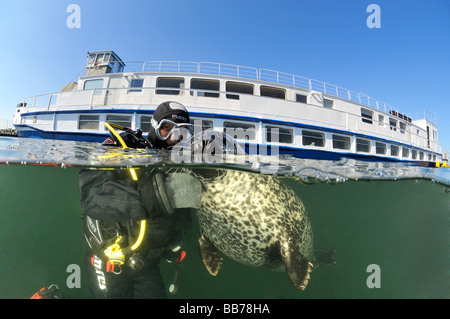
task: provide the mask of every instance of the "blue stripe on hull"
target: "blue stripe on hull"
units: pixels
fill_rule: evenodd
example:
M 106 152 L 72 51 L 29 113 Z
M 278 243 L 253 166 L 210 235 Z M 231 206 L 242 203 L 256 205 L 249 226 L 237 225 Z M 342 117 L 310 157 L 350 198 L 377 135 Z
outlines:
M 65 132 L 51 132 L 35 129 L 25 125 L 16 125 L 17 133 L 18 137 L 31 138 L 53 139 L 60 140 L 80 141 L 89 142 L 97 142 L 101 143 L 110 135 L 108 134 L 79 133 Z
M 360 161 L 391 162 L 413 163 L 417 164 L 419 162 L 401 160 L 392 158 L 376 157 L 378 156 L 356 154 L 350 153 L 341 153 L 319 150 L 303 149 L 280 146 L 273 154 L 270 146 L 268 147 L 263 147 L 261 150 L 261 154 L 257 152 L 260 155 L 290 155 L 298 158 L 302 158 L 323 160 L 338 161 L 344 158 L 350 158 L 355 159 Z M 252 151 L 255 152 L 255 149 L 251 150 L 247 142 L 244 148 L 247 154 L 251 154 Z

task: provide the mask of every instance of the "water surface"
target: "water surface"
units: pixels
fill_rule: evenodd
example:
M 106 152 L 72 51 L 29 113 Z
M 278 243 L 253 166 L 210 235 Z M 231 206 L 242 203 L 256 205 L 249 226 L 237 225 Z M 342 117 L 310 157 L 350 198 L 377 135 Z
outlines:
M 449 168 L 427 168 L 393 164 L 343 160 L 339 162 L 305 160 L 286 157 L 281 160 L 278 170 L 262 170 L 260 165 L 234 165 L 226 169 L 240 169 L 243 174 L 270 174 L 280 179 L 294 190 L 304 203 L 313 227 L 315 247 L 319 249 L 335 248 L 336 252 L 336 265 L 314 268 L 306 290 L 300 291 L 292 287 L 285 272 L 277 272 L 240 264 L 224 256 L 223 264 L 216 278 L 208 274 L 200 259 L 197 241 L 199 228 L 192 210 L 193 227 L 188 233 L 184 248 L 188 254 L 179 272 L 179 291 L 174 298 L 449 298 L 450 224 L 450 197 Z M 167 157 L 156 152 L 125 157 L 121 154 L 104 156 L 106 151 L 99 144 L 16 138 L 0 138 L 0 184 L 1 224 L 0 241 L 3 245 L 0 254 L 1 279 L 0 298 L 28 298 L 42 286 L 57 283 L 63 291 L 76 298 L 90 298 L 82 267 L 85 245 L 82 233 L 78 185 L 78 173 L 81 168 L 106 166 L 121 169 L 146 166 L 166 168 L 172 165 Z M 81 288 L 69 288 L 66 283 L 68 265 L 80 265 L 82 277 Z M 379 265 L 381 288 L 368 288 L 367 280 L 372 272 L 368 270 L 369 265 Z M 165 282 L 170 283 L 174 274 L 174 266 L 162 261 L 161 269 Z

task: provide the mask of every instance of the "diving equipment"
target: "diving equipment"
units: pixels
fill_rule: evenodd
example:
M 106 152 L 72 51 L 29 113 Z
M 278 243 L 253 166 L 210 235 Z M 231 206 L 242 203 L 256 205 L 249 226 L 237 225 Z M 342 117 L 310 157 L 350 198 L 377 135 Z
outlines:
M 132 234 L 133 221 L 125 221 L 113 223 L 103 223 L 86 215 L 84 217 L 85 238 L 89 246 L 98 257 L 105 259 L 114 265 L 122 265 L 126 262 L 127 256 L 134 252 L 136 252 L 143 242 L 146 230 L 146 220 L 140 220 L 139 234 L 134 241 L 131 232 Z
M 110 137 L 106 139 L 103 143 L 103 145 L 120 147 L 125 148 L 152 148 L 153 146 L 151 142 L 143 135 L 141 130 L 134 131 L 131 129 L 118 124 L 105 122 L 105 125 L 110 132 Z M 124 131 L 119 134 L 117 130 Z
M 174 213 L 174 209 L 172 206 L 171 201 L 166 191 L 164 180 L 163 176 L 161 172 L 159 172 L 153 175 L 153 186 L 155 190 L 155 194 L 159 205 L 166 214 L 171 215 Z
M 181 139 L 181 135 L 186 141 L 192 134 L 192 126 L 190 123 L 189 113 L 183 105 L 177 102 L 169 101 L 160 104 L 155 111 L 152 117 L 151 122 L 152 128 L 154 131 L 153 137 L 155 137 L 160 141 L 166 141 L 170 140 L 175 143 Z
M 143 268 L 145 264 L 144 258 L 139 254 L 137 253 L 135 253 L 129 258 L 128 263 L 129 267 L 137 271 L 143 269 Z
M 68 299 L 69 297 L 63 293 L 62 292 L 56 284 L 52 284 L 51 286 L 45 287 L 42 288 L 32 296 L 31 295 L 30 299 Z
M 155 129 L 156 135 L 160 140 L 164 141 L 170 138 L 175 141 L 179 141 L 182 135 L 186 139 L 190 138 L 193 134 L 193 128 L 192 124 L 188 123 L 177 123 L 173 121 L 167 119 L 163 119 L 156 125 Z

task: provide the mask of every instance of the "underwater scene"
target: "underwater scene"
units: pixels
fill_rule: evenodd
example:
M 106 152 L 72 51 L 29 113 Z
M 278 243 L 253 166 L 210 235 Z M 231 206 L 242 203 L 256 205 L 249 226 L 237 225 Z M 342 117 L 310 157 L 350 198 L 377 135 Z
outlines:
M 155 151 L 106 149 L 98 143 L 0 137 L 0 240 L 2 247 L 0 254 L 0 298 L 28 299 L 40 289 L 55 284 L 65 296 L 72 298 L 92 298 L 91 285 L 101 286 L 117 273 L 139 271 L 152 264 L 162 276 L 154 284 L 159 292 L 154 298 L 198 299 L 202 298 L 261 299 L 322 299 L 361 298 L 365 299 L 450 298 L 450 169 L 412 166 L 398 162 L 381 162 L 349 160 L 325 161 L 279 156 L 275 162 L 269 157 L 226 163 L 176 162 L 167 154 Z M 103 209 L 119 211 L 122 204 L 132 214 L 143 209 L 148 211 L 157 199 L 161 203 L 155 211 L 165 210 L 168 222 L 158 222 L 150 218 L 145 224 L 137 218 L 134 224 L 96 225 L 95 214 Z M 110 268 L 87 269 L 98 265 L 94 257 L 86 258 L 88 249 L 98 249 L 110 251 Z M 156 199 L 145 191 L 159 187 L 157 175 L 161 173 L 169 177 L 165 182 L 168 191 Z M 108 187 L 118 180 L 125 180 L 131 191 L 120 189 L 127 196 L 118 196 Z M 135 236 L 124 241 L 115 240 L 119 230 L 128 227 Z M 91 198 L 98 192 L 105 192 L 101 208 Z M 152 259 L 138 258 L 140 250 L 152 255 Z M 157 247 L 158 241 L 170 248 L 170 254 Z M 83 211 L 93 211 L 92 219 L 83 218 Z M 171 239 L 166 243 L 162 236 L 170 232 Z M 100 226 L 105 228 L 103 235 L 96 232 Z M 164 196 L 171 198 L 171 205 L 167 205 Z M 128 247 L 120 254 L 119 245 Z M 134 204 L 137 197 L 141 198 L 139 206 Z M 134 182 L 139 182 L 142 188 L 135 188 Z M 125 250 L 136 258 L 132 260 Z

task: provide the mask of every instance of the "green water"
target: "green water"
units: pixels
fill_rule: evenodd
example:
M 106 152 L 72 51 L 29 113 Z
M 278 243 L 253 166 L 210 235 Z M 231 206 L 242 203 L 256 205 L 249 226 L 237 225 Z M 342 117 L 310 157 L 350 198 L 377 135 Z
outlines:
M 217 277 L 210 276 L 200 260 L 197 243 L 198 228 L 193 217 L 194 227 L 189 231 L 185 245 L 187 256 L 180 269 L 178 294 L 169 298 L 450 298 L 450 196 L 449 187 L 429 180 L 413 179 L 392 181 L 349 181 L 333 185 L 317 182 L 311 185 L 302 184 L 291 178 L 282 179 L 295 190 L 305 204 L 312 224 L 316 249 L 336 248 L 336 264 L 332 266 L 321 266 L 313 269 L 309 283 L 305 291 L 299 291 L 292 287 L 286 274 L 243 265 L 224 257 L 223 264 Z M 0 283 L 0 298 L 28 298 L 42 287 L 56 282 L 64 292 L 75 298 L 90 298 L 82 267 L 85 245 L 82 233 L 77 176 L 79 169 L 22 165 L 0 165 Z M 81 288 L 68 288 L 66 282 L 70 274 L 66 268 L 73 264 L 81 266 Z M 366 281 L 373 271 L 367 273 L 367 267 L 372 264 L 379 265 L 379 288 L 369 288 Z M 166 284 L 171 280 L 174 272 L 173 265 L 162 262 L 161 267 Z

